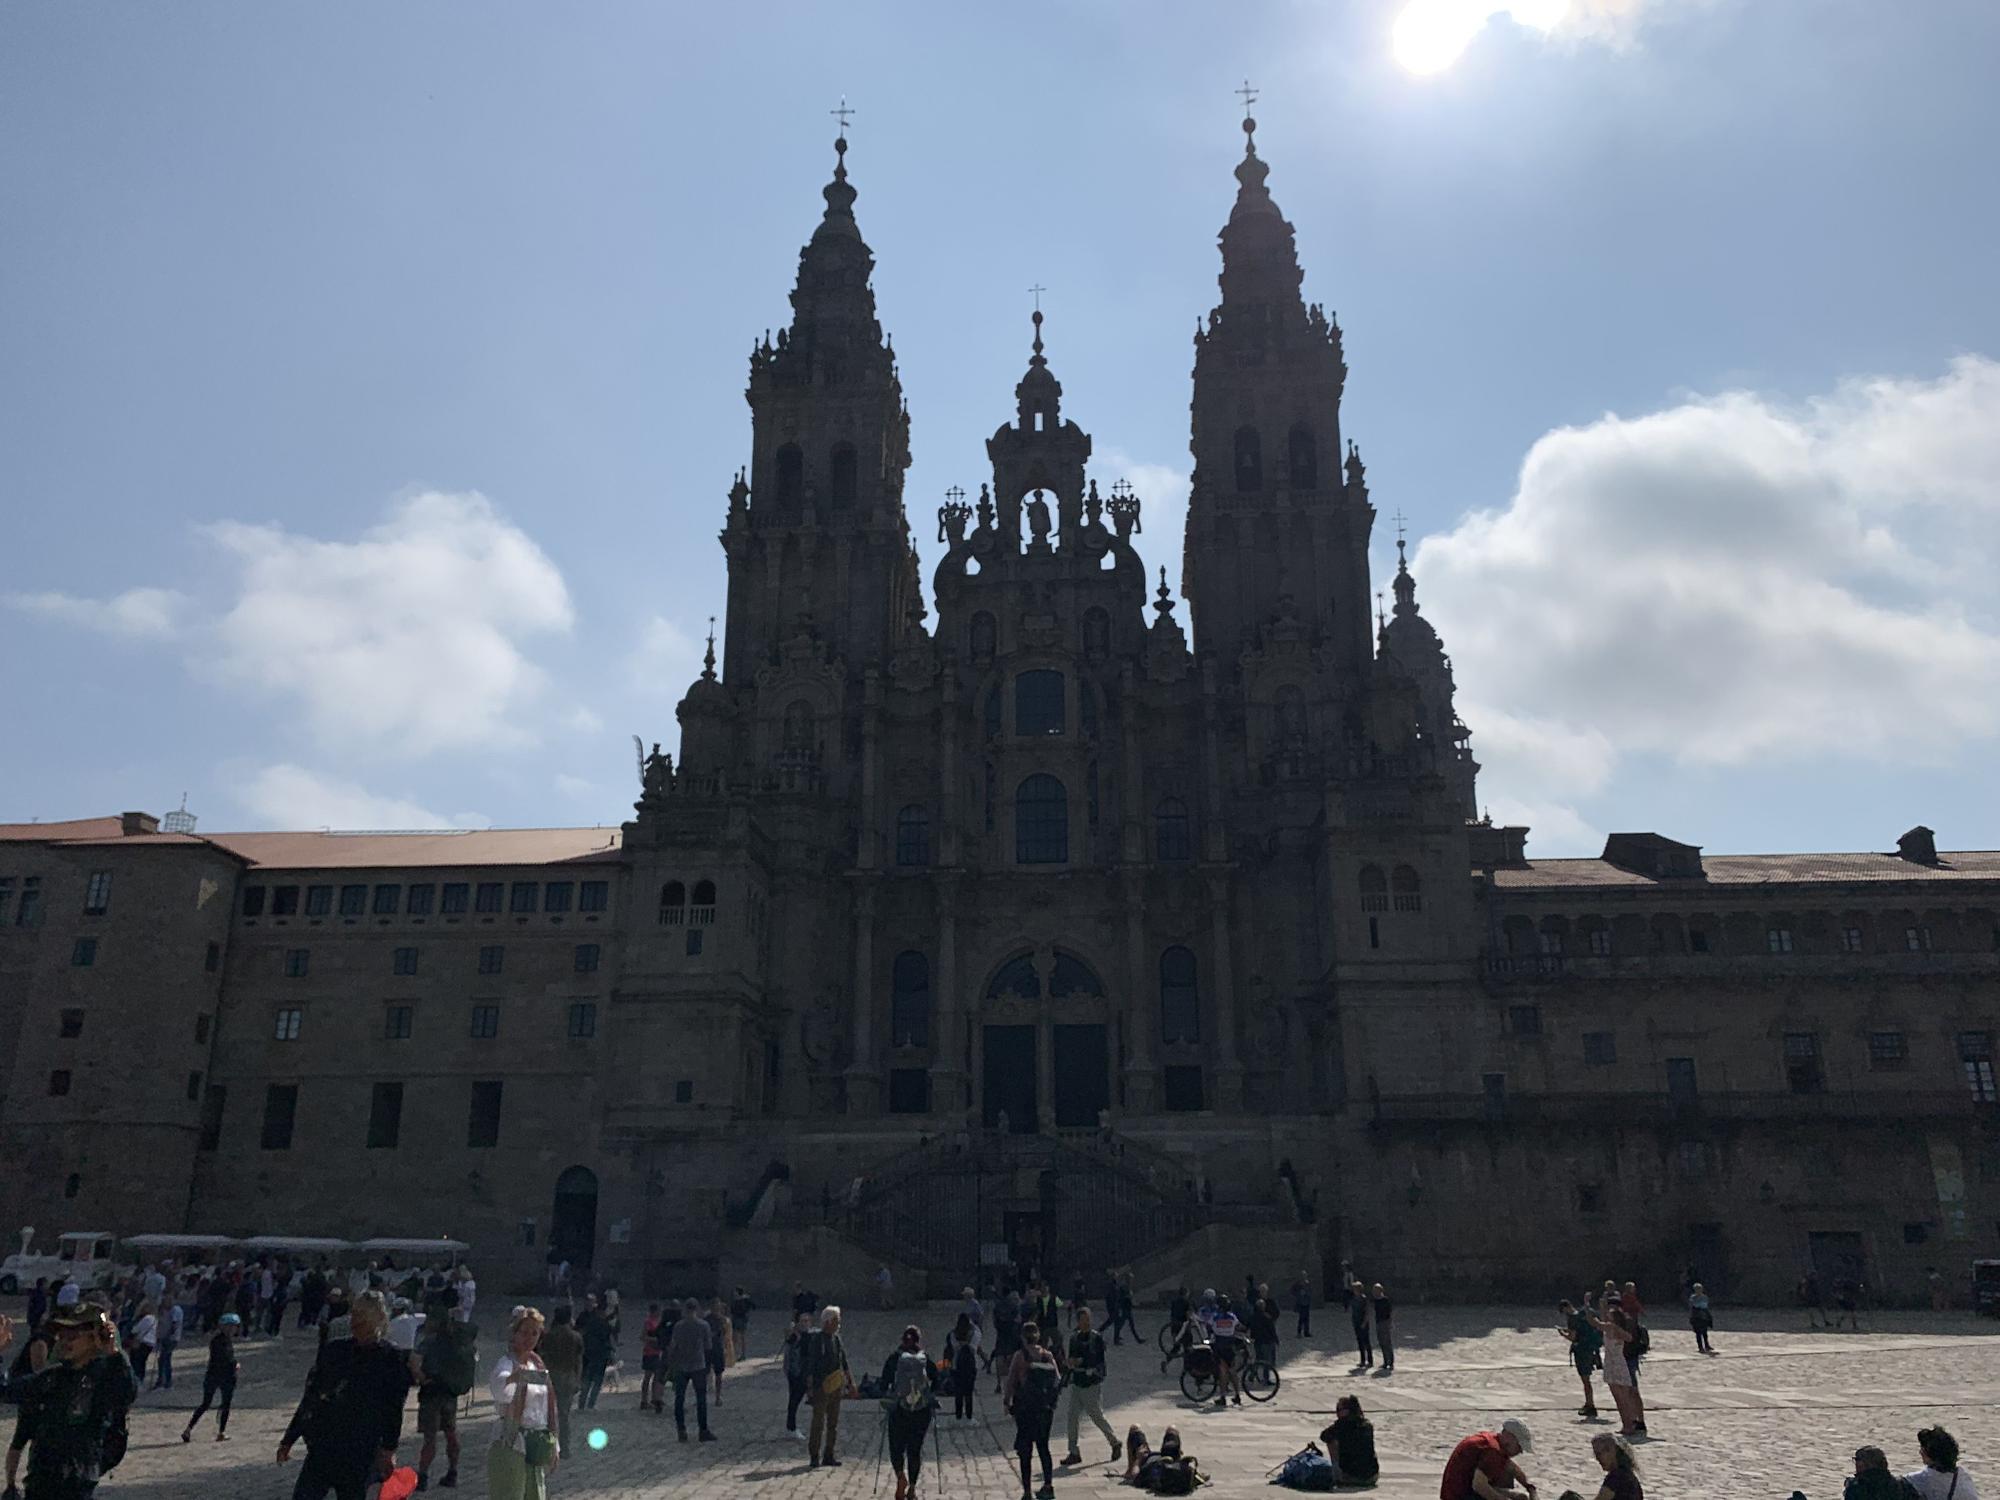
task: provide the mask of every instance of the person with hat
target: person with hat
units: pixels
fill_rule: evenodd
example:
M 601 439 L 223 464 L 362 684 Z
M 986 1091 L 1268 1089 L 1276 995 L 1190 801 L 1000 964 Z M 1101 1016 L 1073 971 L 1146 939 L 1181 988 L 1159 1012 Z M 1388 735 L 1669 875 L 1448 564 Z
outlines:
M 228 1441 L 227 1427 L 240 1365 L 234 1354 L 234 1339 L 241 1325 L 240 1317 L 233 1312 L 222 1314 L 217 1329 L 209 1341 L 208 1364 L 204 1375 L 202 1399 L 186 1423 L 180 1440 L 190 1443 L 195 1426 L 219 1395 L 220 1399 L 215 1442 Z
M 1508 1418 L 1497 1432 L 1483 1431 L 1467 1436 L 1456 1445 L 1445 1466 L 1441 1488 L 1441 1500 L 1509 1500 L 1510 1492 L 1517 1490 L 1533 1497 L 1537 1489 L 1515 1461 L 1519 1454 L 1533 1450 L 1529 1428 L 1518 1418 Z
M 25 1500 L 86 1500 L 95 1490 L 99 1477 L 123 1458 L 125 1414 L 137 1395 L 137 1383 L 128 1360 L 119 1352 L 116 1328 L 108 1313 L 93 1304 L 80 1304 L 60 1311 L 50 1320 L 56 1359 L 30 1382 L 22 1394 L 16 1427 L 5 1460 L 5 1479 L 8 1492 L 14 1494 L 24 1453 L 28 1451 Z
M 348 1316 L 352 1336 L 329 1338 L 320 1348 L 298 1407 L 287 1426 L 276 1452 L 277 1463 L 289 1463 L 295 1444 L 303 1437 L 308 1454 L 293 1491 L 293 1500 L 361 1500 L 369 1483 L 389 1472 L 402 1432 L 404 1407 L 411 1379 L 405 1357 L 386 1342 L 387 1308 L 380 1292 L 369 1291 L 354 1297 Z

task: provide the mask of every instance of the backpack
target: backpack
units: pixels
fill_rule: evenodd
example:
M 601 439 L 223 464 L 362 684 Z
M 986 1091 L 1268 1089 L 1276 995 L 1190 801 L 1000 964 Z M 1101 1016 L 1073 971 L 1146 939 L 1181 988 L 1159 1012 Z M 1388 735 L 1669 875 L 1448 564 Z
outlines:
M 476 1346 L 477 1332 L 473 1325 L 446 1318 L 440 1335 L 426 1340 L 424 1356 L 425 1373 L 428 1379 L 454 1397 L 464 1396 L 472 1390 L 478 1379 Z
M 911 1413 L 927 1410 L 932 1403 L 929 1361 L 920 1354 L 904 1352 L 897 1359 L 893 1373 L 893 1385 L 889 1394 L 896 1408 Z
M 1198 1477 L 1193 1461 L 1186 1458 L 1164 1460 L 1157 1474 L 1156 1493 L 1175 1496 L 1191 1494 L 1197 1485 Z
M 1285 1461 L 1276 1472 L 1271 1482 L 1293 1489 L 1313 1491 L 1327 1491 L 1334 1488 L 1334 1467 L 1330 1459 L 1313 1443 Z
M 1061 1384 L 1060 1374 L 1052 1358 L 1040 1361 L 1030 1361 L 1024 1378 L 1015 1397 L 1016 1412 L 1033 1417 L 1052 1413 L 1057 1405 Z
M 810 1335 L 789 1339 L 785 1346 L 783 1358 L 784 1372 L 788 1380 L 804 1381 L 806 1370 L 806 1339 Z
M 1645 1324 L 1637 1323 L 1632 1337 L 1629 1342 L 1628 1357 L 1636 1358 L 1645 1356 L 1650 1351 L 1650 1334 Z

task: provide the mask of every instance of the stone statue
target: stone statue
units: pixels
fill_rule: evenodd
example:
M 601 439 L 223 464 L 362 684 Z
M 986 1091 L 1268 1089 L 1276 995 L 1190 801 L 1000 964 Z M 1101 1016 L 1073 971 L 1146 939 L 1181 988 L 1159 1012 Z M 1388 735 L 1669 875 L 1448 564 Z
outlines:
M 1051 527 L 1051 514 L 1042 491 L 1038 489 L 1033 494 L 1027 505 L 1027 517 L 1033 542 L 1036 546 L 1045 547 Z
M 659 742 L 654 742 L 651 753 L 645 760 L 642 775 L 642 793 L 647 800 L 665 799 L 670 790 L 674 772 L 671 757 L 663 753 Z
M 995 507 L 990 491 L 990 485 L 982 484 L 976 510 L 978 524 L 981 529 L 991 529 L 995 521 Z

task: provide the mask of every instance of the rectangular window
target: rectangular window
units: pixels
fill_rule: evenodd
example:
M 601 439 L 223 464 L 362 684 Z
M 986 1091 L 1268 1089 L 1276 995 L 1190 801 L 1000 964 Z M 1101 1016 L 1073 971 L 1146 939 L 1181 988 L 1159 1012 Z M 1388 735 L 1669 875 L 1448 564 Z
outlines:
M 584 881 L 579 884 L 578 901 L 578 911 L 583 912 L 602 912 L 608 908 L 608 881 Z
M 333 887 L 329 885 L 314 885 L 307 888 L 306 895 L 305 915 L 309 917 L 325 917 L 332 911 Z
M 377 1082 L 372 1085 L 371 1106 L 366 1142 L 368 1149 L 394 1149 L 398 1146 L 404 1086 L 401 1082 Z
M 1670 1102 L 1680 1106 L 1694 1105 L 1698 1097 L 1698 1080 L 1695 1059 L 1682 1057 L 1670 1057 L 1665 1060 L 1667 1086 Z
M 547 913 L 565 913 L 571 910 L 574 890 L 573 883 L 568 881 L 551 881 L 545 885 L 543 893 L 543 910 Z
M 347 884 L 340 888 L 338 909 L 341 916 L 349 918 L 357 918 L 365 914 L 367 902 L 368 888 L 365 884 Z
M 1198 1064 L 1167 1065 L 1163 1070 L 1163 1108 L 1175 1112 L 1197 1112 L 1205 1107 L 1202 1069 Z
M 680 1080 L 674 1084 L 674 1103 L 679 1104 L 692 1104 L 694 1096 L 694 1086 L 692 1080 Z
M 218 1150 L 227 1091 L 225 1086 L 209 1084 L 204 1092 L 198 1141 L 198 1150 L 206 1152 Z
M 1864 933 L 1862 928 L 1849 926 L 1842 929 L 1842 942 L 1843 952 L 1858 953 L 1864 951 Z
M 1482 1078 L 1482 1100 L 1484 1117 L 1490 1120 L 1501 1120 L 1505 1114 L 1506 1092 L 1506 1081 L 1504 1073 L 1483 1073 Z
M 212 1023 L 211 1018 L 206 1014 L 195 1017 L 194 1040 L 196 1045 L 204 1045 L 208 1042 Z
M 1615 1034 L 1610 1032 L 1590 1032 L 1583 1035 L 1584 1062 L 1588 1065 L 1610 1065 L 1616 1062 Z
M 271 888 L 269 912 L 273 916 L 292 916 L 297 914 L 299 907 L 300 886 L 295 885 L 284 885 Z
M 471 1011 L 470 1036 L 475 1039 L 489 1040 L 497 1037 L 501 1011 L 497 1004 L 474 1004 Z
M 73 967 L 93 967 L 97 952 L 98 940 L 94 937 L 78 937 L 73 944 L 71 963 Z
M 702 953 L 705 929 L 700 927 L 689 927 L 685 933 L 685 952 L 688 957 L 698 956 Z
M 483 976 L 502 973 L 504 958 L 504 945 L 488 945 L 481 947 L 479 951 L 477 972 Z
M 82 1008 L 65 1008 L 60 1012 L 59 1023 L 59 1037 L 69 1039 L 80 1037 L 83 1031 L 85 1014 Z
M 1562 932 L 1551 930 L 1544 930 L 1537 934 L 1539 952 L 1545 956 L 1560 957 L 1564 952 L 1564 938 Z
M 395 947 L 392 956 L 392 973 L 397 976 L 414 976 L 418 971 L 418 949 L 413 946 Z
M 188 1075 L 185 1096 L 189 1102 L 199 1101 L 201 1095 L 202 1074 L 198 1071 L 191 1071 Z
M 536 911 L 540 888 L 538 882 L 532 881 L 514 882 L 511 889 L 509 901 L 509 912 L 516 915 L 532 914 Z
M 1816 1033 L 1787 1033 L 1783 1039 L 1783 1053 L 1789 1090 L 1796 1094 L 1816 1094 L 1824 1089 L 1824 1077 L 1818 1037 Z
M 372 911 L 375 915 L 394 915 L 398 913 L 401 903 L 401 884 L 378 884 L 373 888 Z
M 898 814 L 895 855 L 897 865 L 901 867 L 922 867 L 930 864 L 930 844 L 928 810 L 919 804 L 903 808 Z
M 84 911 L 86 915 L 102 915 L 108 911 L 112 878 L 111 871 L 92 872 L 88 878 Z
M 1793 950 L 1793 936 L 1790 928 L 1770 927 L 1766 931 L 1767 951 L 1772 954 L 1790 954 Z
M 1018 673 L 1015 684 L 1015 733 L 1019 736 L 1062 735 L 1065 729 L 1066 684 L 1063 673 L 1049 669 L 1037 669 Z
M 925 1068 L 896 1068 L 889 1071 L 888 1108 L 891 1113 L 918 1114 L 928 1113 L 930 1106 L 929 1074 Z
M 10 911 L 14 890 L 14 877 L 0 877 L 0 924 L 4 924 Z
M 501 882 L 482 882 L 476 887 L 474 908 L 477 913 L 484 914 L 500 913 L 503 905 L 504 887 Z
M 260 917 L 265 910 L 266 889 L 263 885 L 245 887 L 242 893 L 241 915 L 246 918 Z
M 575 972 L 582 973 L 597 972 L 600 961 L 600 945 L 593 943 L 576 945 L 574 952 L 574 964 Z
M 1697 954 L 1706 954 L 1710 952 L 1710 942 L 1709 935 L 1705 930 L 1693 929 L 1688 932 L 1689 952 Z
M 298 1086 L 293 1084 L 272 1084 L 267 1086 L 263 1120 L 260 1135 L 260 1148 L 264 1150 L 289 1150 L 292 1144 L 298 1096 Z
M 214 973 L 218 971 L 220 966 L 221 948 L 218 942 L 207 942 L 204 960 L 204 972 Z
M 441 886 L 439 911 L 442 915 L 463 915 L 467 909 L 469 890 L 468 883 L 445 883 Z
M 1907 951 L 1929 951 L 1932 946 L 1930 930 L 1927 926 L 1910 926 L 1905 929 L 1906 947 Z
M 286 950 L 284 955 L 283 970 L 285 977 L 292 978 L 306 977 L 309 969 L 310 949 L 299 948 Z
M 1902 1031 L 1871 1031 L 1868 1038 L 1870 1068 L 1874 1071 L 1899 1071 L 1906 1067 L 1908 1059 L 1906 1037 Z
M 472 1082 L 467 1141 L 468 1148 L 489 1149 L 497 1146 L 500 1128 L 503 1085 L 502 1080 Z
M 398 1003 L 388 1005 L 385 1010 L 385 1021 L 384 1036 L 386 1040 L 396 1041 L 409 1040 L 413 1033 L 414 1005 Z
M 301 1031 L 303 1010 L 299 1008 L 281 1008 L 274 1013 L 273 1039 L 280 1041 L 294 1041 L 298 1039 Z
M 1992 1033 L 1981 1031 L 1960 1032 L 1957 1039 L 1959 1055 L 1968 1086 L 1975 1102 L 1989 1104 L 2000 1102 L 2000 1087 L 1996 1087 L 1993 1038 Z
M 1590 931 L 1588 940 L 1590 955 L 1597 957 L 1609 957 L 1612 951 L 1612 935 L 1609 929 L 1597 928 Z
M 38 927 L 41 922 L 41 876 L 28 876 L 23 878 L 15 925 L 22 927 Z
M 1508 1028 L 1511 1035 L 1518 1038 L 1532 1038 L 1541 1036 L 1541 1013 L 1538 1005 L 1513 1005 L 1508 1008 Z
M 595 1037 L 597 1010 L 595 1002 L 581 1001 L 570 1004 L 568 1011 L 567 1036 L 572 1039 L 589 1039 Z
M 406 914 L 412 917 L 426 917 L 432 914 L 434 902 L 435 886 L 429 883 L 409 885 L 404 906 Z
M 66 1096 L 71 1092 L 72 1074 L 69 1069 L 59 1069 L 51 1072 L 49 1076 L 48 1093 L 52 1096 Z

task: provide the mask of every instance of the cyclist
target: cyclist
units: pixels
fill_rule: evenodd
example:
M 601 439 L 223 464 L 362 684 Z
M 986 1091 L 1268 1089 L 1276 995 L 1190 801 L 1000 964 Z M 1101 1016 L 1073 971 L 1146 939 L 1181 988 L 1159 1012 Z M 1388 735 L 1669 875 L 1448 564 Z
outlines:
M 1242 1405 L 1241 1373 L 1249 1355 L 1239 1323 L 1228 1298 L 1224 1297 L 1220 1301 L 1209 1325 L 1210 1341 L 1215 1360 L 1217 1373 L 1217 1406 L 1225 1406 L 1232 1396 L 1236 1405 Z

